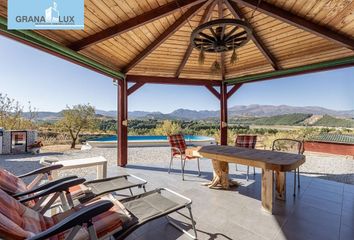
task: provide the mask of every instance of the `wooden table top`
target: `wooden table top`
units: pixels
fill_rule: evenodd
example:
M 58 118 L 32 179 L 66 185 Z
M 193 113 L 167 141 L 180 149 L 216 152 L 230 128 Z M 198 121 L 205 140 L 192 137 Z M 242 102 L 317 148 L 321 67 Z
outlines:
M 233 146 L 210 145 L 201 147 L 198 151 L 203 158 L 209 158 L 215 160 L 252 166 L 267 169 L 281 171 L 290 171 L 295 169 L 304 163 L 305 163 L 305 156 L 301 154 L 297 154 L 265 150 L 254 149 L 237 147 Z

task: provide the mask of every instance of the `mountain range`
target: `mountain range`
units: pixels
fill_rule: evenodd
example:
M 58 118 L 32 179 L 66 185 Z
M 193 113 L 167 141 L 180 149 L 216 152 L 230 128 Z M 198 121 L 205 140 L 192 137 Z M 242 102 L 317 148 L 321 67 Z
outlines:
M 299 107 L 284 105 L 263 105 L 253 104 L 251 105 L 237 105 L 229 108 L 228 111 L 230 117 L 266 117 L 286 114 L 301 113 L 319 115 L 329 115 L 337 117 L 352 118 L 354 117 L 354 110 L 344 110 L 339 111 L 316 106 L 311 106 Z M 163 119 L 198 120 L 215 118 L 219 118 L 219 111 L 213 111 L 205 110 L 199 111 L 187 109 L 178 109 L 170 113 L 166 114 L 159 112 L 135 111 L 129 112 L 129 119 L 157 119 L 161 120 Z M 37 120 L 50 121 L 54 121 L 60 119 L 62 116 L 62 112 L 37 112 Z M 96 110 L 96 114 L 103 117 L 113 118 L 117 118 L 117 112 L 112 110 L 113 111 Z M 27 116 L 25 112 L 23 116 Z

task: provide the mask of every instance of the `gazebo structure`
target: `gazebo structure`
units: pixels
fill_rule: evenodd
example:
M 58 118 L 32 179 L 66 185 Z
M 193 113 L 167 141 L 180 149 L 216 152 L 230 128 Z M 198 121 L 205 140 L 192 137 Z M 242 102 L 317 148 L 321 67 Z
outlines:
M 54 31 L 42 30 L 31 31 L 27 30 L 7 30 L 7 0 L 0 0 L 0 34 L 103 74 L 114 79 L 118 84 L 118 166 L 126 166 L 127 159 L 128 96 L 146 84 L 164 84 L 187 85 L 206 87 L 213 95 L 219 99 L 221 112 L 220 117 L 221 145 L 227 145 L 227 99 L 231 96 L 245 83 L 332 69 L 354 65 L 354 1 L 341 0 L 337 1 L 279 0 L 133 0 L 126 1 L 106 0 L 85 0 L 85 30 L 58 30 Z M 206 52 L 204 64 L 198 64 L 199 51 L 193 47 L 190 38 L 192 31 L 200 25 L 211 20 L 224 19 L 241 19 L 251 29 L 250 42 L 236 50 L 238 58 L 235 64 L 229 62 L 232 52 L 214 53 Z M 210 67 L 216 59 L 220 64 L 220 71 L 214 72 Z M 129 88 L 127 83 L 134 83 Z

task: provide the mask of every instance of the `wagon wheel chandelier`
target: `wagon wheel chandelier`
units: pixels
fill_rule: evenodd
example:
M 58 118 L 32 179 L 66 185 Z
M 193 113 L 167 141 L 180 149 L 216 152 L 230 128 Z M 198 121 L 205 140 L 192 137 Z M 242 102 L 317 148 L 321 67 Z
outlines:
M 191 40 L 192 46 L 196 49 L 200 51 L 199 58 L 199 63 L 203 65 L 205 57 L 205 52 L 214 53 L 220 53 L 229 51 L 233 51 L 230 61 L 232 64 L 236 62 L 237 58 L 236 49 L 246 44 L 250 39 L 251 34 L 251 30 L 247 24 L 243 20 L 229 19 L 220 19 L 216 20 L 210 21 L 203 24 L 194 29 L 191 35 Z
M 252 34 L 252 30 L 246 20 L 223 18 L 223 14 L 220 11 L 225 0 L 214 0 L 218 2 L 219 10 L 219 19 L 210 21 L 200 25 L 191 32 L 190 42 L 192 47 L 200 51 L 198 60 L 199 64 L 204 64 L 205 56 L 205 52 L 210 53 L 221 54 L 228 51 L 233 51 L 230 60 L 230 64 L 236 63 L 237 57 L 236 49 L 237 49 L 245 45 L 251 38 Z M 211 67 L 212 72 L 218 73 L 221 69 L 221 65 L 216 58 L 216 60 Z M 253 11 L 250 20 L 253 20 L 255 12 L 256 12 L 262 0 L 257 0 L 257 6 Z M 193 29 L 188 19 L 185 19 L 191 29 Z M 178 0 L 175 0 L 181 11 L 183 13 L 182 9 L 179 5 Z

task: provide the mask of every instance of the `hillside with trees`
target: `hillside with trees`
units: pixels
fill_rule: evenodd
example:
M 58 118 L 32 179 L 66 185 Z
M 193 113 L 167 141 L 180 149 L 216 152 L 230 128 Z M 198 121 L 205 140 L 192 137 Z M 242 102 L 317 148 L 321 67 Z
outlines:
M 317 126 L 332 127 L 341 127 L 350 128 L 354 128 L 354 120 L 352 119 L 346 119 L 336 118 L 332 116 L 326 115 L 324 115 L 324 116 L 313 124 L 313 126 Z

